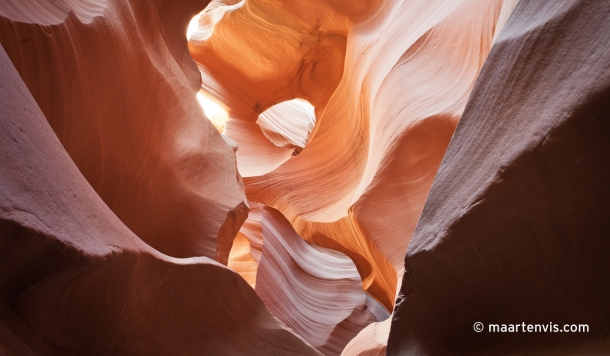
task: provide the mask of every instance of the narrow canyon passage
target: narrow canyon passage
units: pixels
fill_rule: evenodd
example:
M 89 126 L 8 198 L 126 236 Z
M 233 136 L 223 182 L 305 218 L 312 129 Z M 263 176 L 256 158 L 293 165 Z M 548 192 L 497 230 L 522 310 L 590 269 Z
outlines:
M 610 288 L 605 280 L 610 270 L 610 165 L 610 2 L 586 0 L 176 0 L 0 0 L 0 355 L 296 355 L 353 356 L 412 355 L 603 355 L 610 352 Z
M 226 120 L 219 131 L 237 144 L 237 164 L 250 205 L 258 204 L 242 229 L 228 264 L 250 282 L 274 315 L 325 355 L 339 355 L 352 338 L 369 324 L 386 320 L 392 310 L 398 286 L 403 275 L 403 257 L 435 175 L 477 75 L 496 36 L 516 2 L 495 1 L 481 6 L 474 1 L 442 2 L 427 5 L 402 2 L 370 4 L 358 2 L 335 4 L 324 1 L 271 3 L 257 0 L 236 2 L 213 1 L 188 24 L 189 49 L 202 75 L 202 93 L 226 109 Z M 338 283 L 347 283 L 342 270 L 333 271 L 333 250 L 350 259 L 362 289 L 342 294 L 342 298 L 369 298 L 368 309 L 386 311 L 350 321 L 347 316 L 360 311 L 366 305 L 342 301 L 342 307 L 334 306 Z M 294 244 L 292 235 L 311 243 L 279 251 L 275 243 Z M 331 249 L 327 254 L 318 256 L 309 250 L 315 248 Z M 340 334 L 346 323 L 350 323 L 349 337 Z M 331 351 L 326 344 L 337 344 Z

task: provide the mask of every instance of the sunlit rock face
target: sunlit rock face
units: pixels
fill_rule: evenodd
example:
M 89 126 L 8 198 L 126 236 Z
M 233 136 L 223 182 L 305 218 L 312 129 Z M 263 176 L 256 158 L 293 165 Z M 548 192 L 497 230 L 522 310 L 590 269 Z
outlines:
M 387 355 L 432 355 L 457 354 L 480 355 L 602 355 L 610 352 L 607 336 L 610 329 L 610 286 L 606 277 L 610 272 L 610 221 L 607 216 L 610 209 L 610 144 L 610 3 L 585 1 L 520 1 L 494 44 L 441 166 L 406 255 L 406 272 L 391 327 Z M 566 324 L 588 324 L 589 332 L 529 332 L 489 333 L 488 323 L 509 324 L 557 324 L 560 329 Z M 478 334 L 472 330 L 475 322 L 483 322 L 486 330 Z
M 293 155 L 298 154 L 306 145 L 310 135 L 315 125 L 315 110 L 313 106 L 305 100 L 297 99 L 293 99 L 273 106 L 260 114 L 256 122 L 260 126 L 263 133 L 267 139 L 279 147 L 288 148 L 294 148 Z
M 0 41 L 62 144 L 86 179 L 112 210 L 134 233 L 155 249 L 174 257 L 207 256 L 226 264 L 233 238 L 248 212 L 241 179 L 236 169 L 233 151 L 204 116 L 193 92 L 200 88 L 200 76 L 187 50 L 184 35 L 190 19 L 205 5 L 198 1 L 184 1 L 180 5 L 159 1 L 94 1 L 2 0 L 0 9 Z
M 221 105 L 201 89 L 197 94 L 197 99 L 203 110 L 206 116 L 217 130 L 221 133 L 224 133 L 224 129 L 227 121 L 228 121 L 228 114 L 226 110 Z
M 224 133 L 238 143 L 237 160 L 249 199 L 276 209 L 287 218 L 300 237 L 321 246 L 341 251 L 353 260 L 361 276 L 363 288 L 390 311 L 393 306 L 397 283 L 403 269 L 404 254 L 438 167 L 482 65 L 494 39 L 514 6 L 515 1 L 431 1 L 359 2 L 321 1 L 296 2 L 255 0 L 229 3 L 213 2 L 195 20 L 199 27 L 190 33 L 189 48 L 202 73 L 202 88 L 225 104 L 231 113 Z M 315 107 L 315 126 L 311 131 L 296 114 L 285 111 L 275 116 L 308 139 L 296 156 L 286 135 L 269 134 L 265 111 L 293 98 L 305 99 Z

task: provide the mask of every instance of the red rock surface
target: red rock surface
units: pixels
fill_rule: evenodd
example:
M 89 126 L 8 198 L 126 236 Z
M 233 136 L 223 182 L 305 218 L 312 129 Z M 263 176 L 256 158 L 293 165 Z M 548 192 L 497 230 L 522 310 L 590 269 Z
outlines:
M 10 0 L 2 9 L 0 20 L 0 41 L 53 129 L 77 166 L 103 200 L 126 225 L 149 245 L 166 254 L 176 257 L 207 256 L 226 264 L 233 238 L 247 214 L 248 209 L 232 151 L 205 117 L 193 94 L 200 84 L 197 68 L 189 56 L 184 35 L 189 19 L 206 4 L 198 1 L 183 1 L 179 5 L 161 1 L 22 1 Z M 31 20 L 23 24 L 20 13 L 33 13 Z M 81 12 L 94 11 L 84 21 Z M 64 10 L 63 14 L 51 11 L 53 6 Z
M 270 355 L 318 355 L 316 351 L 281 325 L 269 312 L 253 290 L 234 272 L 206 257 L 178 259 L 161 254 L 145 244 L 125 226 L 100 198 L 81 174 L 59 141 L 5 53 L 0 48 L 0 165 L 2 169 L 0 192 L 0 352 L 4 355 L 65 355 L 69 354 L 142 355 L 240 355 L 247 354 Z
M 580 1 L 551 2 L 520 1 L 497 40 L 480 75 L 439 171 L 406 256 L 406 272 L 393 318 L 387 350 L 387 355 L 492 354 L 524 355 L 608 354 L 610 348 L 606 340 L 610 327 L 610 285 L 606 282 L 609 273 L 610 233 L 610 165 L 610 120 L 610 4 L 606 2 Z M 523 324 L 588 324 L 590 331 L 583 333 L 489 333 L 486 324 Z M 472 329 L 475 322 L 485 323 L 486 330 L 478 334 Z

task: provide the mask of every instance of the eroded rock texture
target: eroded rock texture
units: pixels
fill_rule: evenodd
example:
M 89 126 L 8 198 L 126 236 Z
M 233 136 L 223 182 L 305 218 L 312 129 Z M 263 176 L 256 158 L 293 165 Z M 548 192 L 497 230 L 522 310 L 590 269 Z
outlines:
M 437 169 L 493 40 L 514 6 L 515 1 L 307 1 L 303 2 L 250 0 L 239 2 L 214 1 L 198 19 L 199 29 L 190 37 L 189 48 L 202 73 L 203 89 L 224 102 L 231 112 L 224 132 L 239 144 L 237 159 L 249 199 L 277 209 L 288 219 L 301 237 L 318 245 L 343 252 L 354 261 L 361 276 L 363 288 L 389 310 L 393 307 L 397 281 L 403 269 L 403 257 Z M 292 149 L 275 144 L 267 138 L 256 123 L 259 114 L 275 104 L 295 97 L 305 99 L 315 106 L 316 124 L 304 149 L 295 157 Z
M 386 319 L 390 316 L 384 307 L 362 290 L 360 277 L 353 261 L 343 253 L 307 244 L 294 230 L 288 221 L 276 210 L 266 208 L 262 214 L 262 227 L 264 239 L 263 251 L 257 275 L 256 291 L 273 313 L 300 336 L 326 355 L 339 355 L 345 346 L 359 331 L 369 324 Z
M 4 51 L 0 48 L 0 162 L 1 169 L 0 182 L 0 354 L 5 355 L 62 355 L 85 354 L 118 355 L 320 355 L 315 350 L 280 324 L 269 312 L 255 292 L 234 272 L 206 257 L 178 259 L 161 254 L 144 243 L 125 226 L 94 191 L 64 149 Z
M 561 354 L 608 353 L 610 322 L 608 274 L 610 192 L 609 188 L 610 5 L 602 1 L 464 0 L 247 0 L 74 0 L 0 0 L 0 355 L 67 354 L 140 355 L 330 355 Z M 474 333 L 476 323 L 589 324 L 589 333 Z
M 189 20 L 206 4 L 199 1 L 94 1 L 2 0 L 0 14 L 0 41 L 59 139 L 84 176 L 115 214 L 135 233 L 148 244 L 166 254 L 176 257 L 207 256 L 226 264 L 233 238 L 247 215 L 248 208 L 243 191 L 241 179 L 236 171 L 234 154 L 202 113 L 193 93 L 200 85 L 199 73 L 187 50 L 184 36 Z
M 606 277 L 610 272 L 610 220 L 607 215 L 610 210 L 610 145 L 610 3 L 595 1 L 520 1 L 491 51 L 439 171 L 406 256 L 406 271 L 388 342 L 388 355 L 489 354 L 607 354 L 610 349 L 605 339 L 610 331 L 610 287 Z M 585 333 L 475 333 L 472 326 L 477 321 L 485 323 L 568 324 L 589 324 L 590 331 Z

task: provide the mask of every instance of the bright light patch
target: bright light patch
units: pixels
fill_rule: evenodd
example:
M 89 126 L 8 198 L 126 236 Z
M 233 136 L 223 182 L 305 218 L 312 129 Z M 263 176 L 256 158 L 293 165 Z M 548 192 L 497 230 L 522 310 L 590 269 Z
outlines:
M 309 140 L 309 137 L 314 128 L 316 119 L 315 113 L 315 109 L 308 101 L 300 99 L 294 99 L 282 102 L 271 107 L 259 115 L 257 122 L 265 136 L 278 147 L 291 148 L 300 147 L 298 148 L 303 149 Z
M 197 98 L 204 111 L 205 114 L 215 127 L 220 133 L 224 133 L 225 126 L 228 119 L 228 113 L 215 101 L 208 95 L 205 92 L 201 91 L 197 93 Z
M 196 15 L 190 22 L 187 29 L 187 35 L 186 33 L 187 40 L 190 40 L 193 34 L 195 33 L 199 26 L 199 20 L 201 16 L 202 15 Z

